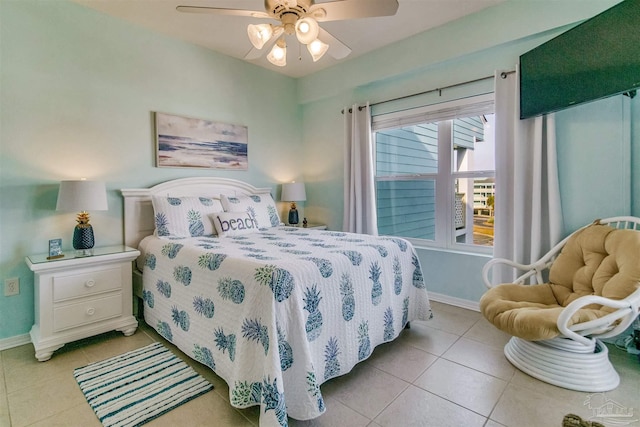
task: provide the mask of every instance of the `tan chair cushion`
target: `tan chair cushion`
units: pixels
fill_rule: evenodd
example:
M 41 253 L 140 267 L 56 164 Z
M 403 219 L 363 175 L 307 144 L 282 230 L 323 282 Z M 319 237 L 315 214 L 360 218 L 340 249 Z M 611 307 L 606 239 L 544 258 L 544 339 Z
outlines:
M 557 319 L 563 308 L 578 298 L 585 295 L 598 295 L 613 299 L 622 299 L 634 292 L 640 282 L 640 232 L 632 230 L 618 230 L 602 225 L 593 225 L 577 232 L 568 240 L 550 269 L 549 276 L 549 283 L 534 285 L 503 284 L 495 287 L 486 292 L 480 300 L 480 307 L 484 316 L 498 328 L 512 335 L 529 340 L 541 340 L 553 338 L 560 334 L 557 325 Z M 580 310 L 572 317 L 570 324 L 593 320 L 614 311 L 610 306 L 590 305 Z

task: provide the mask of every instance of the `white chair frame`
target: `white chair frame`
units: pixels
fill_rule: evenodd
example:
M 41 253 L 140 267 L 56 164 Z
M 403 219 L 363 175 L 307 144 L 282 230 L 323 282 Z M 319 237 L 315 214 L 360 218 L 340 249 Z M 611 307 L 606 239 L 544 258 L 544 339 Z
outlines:
M 587 392 L 602 392 L 614 389 L 619 385 L 619 376 L 609 361 L 607 348 L 600 339 L 614 337 L 625 331 L 638 316 L 640 303 L 640 281 L 635 291 L 625 299 L 617 300 L 591 295 L 578 298 L 563 309 L 556 323 L 561 335 L 550 340 L 530 341 L 513 336 L 506 345 L 504 351 L 508 360 L 520 370 L 534 377 L 551 384 L 568 389 Z M 492 259 L 484 267 L 482 273 L 483 281 L 488 288 L 495 287 L 491 280 L 493 268 L 499 265 L 506 265 L 522 273 L 512 282 L 519 284 L 537 284 L 544 283 L 543 275 L 549 269 L 568 240 L 573 236 L 574 232 L 556 245 L 546 254 L 537 261 L 527 265 L 501 258 Z M 580 309 L 591 304 L 600 304 L 617 310 L 598 319 L 569 326 L 569 319 Z M 605 224 L 617 229 L 631 229 L 640 231 L 640 218 L 628 216 L 620 216 L 593 221 L 597 224 Z M 590 224 L 575 231 L 587 228 Z

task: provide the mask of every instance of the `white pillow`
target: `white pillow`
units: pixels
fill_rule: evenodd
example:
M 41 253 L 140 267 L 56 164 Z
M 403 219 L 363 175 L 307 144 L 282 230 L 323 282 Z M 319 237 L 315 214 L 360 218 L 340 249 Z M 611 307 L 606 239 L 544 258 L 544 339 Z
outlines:
M 252 215 L 247 212 L 221 212 L 213 215 L 215 227 L 219 237 L 228 236 L 232 236 L 246 234 L 258 231 L 258 228 L 255 220 Z
M 155 232 L 159 237 L 185 237 L 206 236 L 215 235 L 215 229 L 211 215 L 224 210 L 219 200 L 209 197 L 203 197 L 187 196 L 183 197 L 163 196 L 152 196 L 152 202 L 154 210 Z
M 231 196 L 221 195 L 221 202 L 225 212 L 247 212 L 254 218 L 257 223 L 258 228 L 268 228 L 280 225 L 280 219 L 273 199 L 270 194 L 266 193 L 265 194 L 245 196 L 246 195 L 236 196 Z

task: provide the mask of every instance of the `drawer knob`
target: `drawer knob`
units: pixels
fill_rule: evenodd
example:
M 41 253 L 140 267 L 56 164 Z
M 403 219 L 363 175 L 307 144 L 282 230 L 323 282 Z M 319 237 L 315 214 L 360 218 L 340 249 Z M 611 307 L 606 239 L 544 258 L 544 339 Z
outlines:
M 93 316 L 95 313 L 95 309 L 94 307 L 90 307 L 86 310 L 86 314 L 90 316 Z
M 90 279 L 85 282 L 85 286 L 89 288 L 93 287 L 95 285 L 95 281 L 94 279 Z

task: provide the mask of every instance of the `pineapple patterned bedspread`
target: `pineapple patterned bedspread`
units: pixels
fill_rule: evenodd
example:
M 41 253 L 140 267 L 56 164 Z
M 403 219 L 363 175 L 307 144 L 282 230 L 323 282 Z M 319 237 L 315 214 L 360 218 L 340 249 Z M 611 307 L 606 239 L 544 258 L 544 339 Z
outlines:
M 208 366 L 228 383 L 231 405 L 241 408 L 261 405 L 260 426 L 287 426 L 287 416 L 301 420 L 316 418 L 326 410 L 319 386 L 329 379 L 347 373 L 359 362 L 369 357 L 374 347 L 397 337 L 407 322 L 417 319 L 426 320 L 431 317 L 431 310 L 419 261 L 411 244 L 403 239 L 288 227 L 275 227 L 251 234 L 229 237 L 203 237 L 171 239 L 148 236 L 139 246 L 143 254 L 144 314 L 146 322 L 190 357 Z

